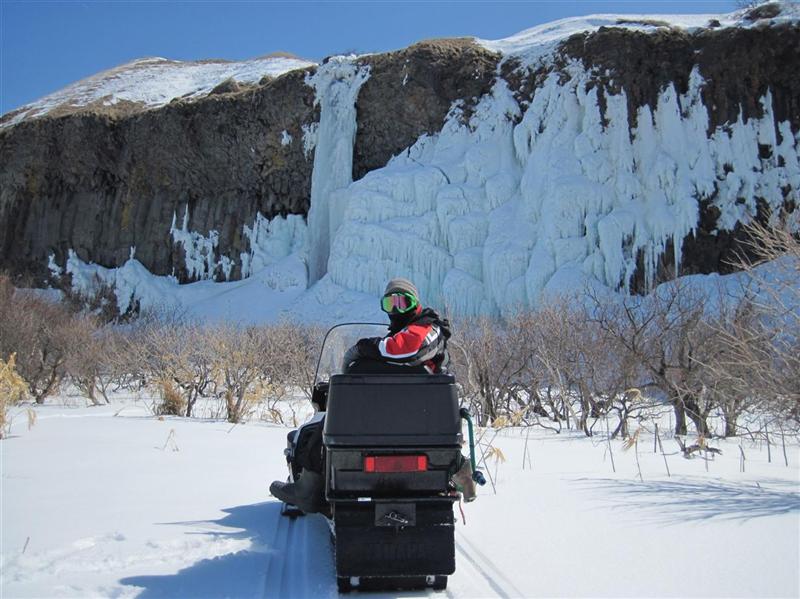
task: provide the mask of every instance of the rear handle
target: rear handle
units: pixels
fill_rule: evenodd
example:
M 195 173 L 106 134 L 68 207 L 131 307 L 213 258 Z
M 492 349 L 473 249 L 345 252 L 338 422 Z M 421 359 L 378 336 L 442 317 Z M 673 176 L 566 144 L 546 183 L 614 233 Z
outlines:
M 468 427 L 469 443 L 470 457 L 472 468 L 472 478 L 477 484 L 482 486 L 486 484 L 485 478 L 482 472 L 478 470 L 475 455 L 475 449 L 473 425 L 470 413 L 466 408 L 461 408 L 459 413 L 462 419 L 466 420 Z

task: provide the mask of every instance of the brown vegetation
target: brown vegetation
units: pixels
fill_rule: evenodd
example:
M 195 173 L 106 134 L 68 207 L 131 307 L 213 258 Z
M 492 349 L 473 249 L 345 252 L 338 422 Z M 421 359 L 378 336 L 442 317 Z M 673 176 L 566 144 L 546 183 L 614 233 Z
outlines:
M 598 431 L 623 438 L 662 413 L 673 413 L 675 435 L 686 435 L 689 422 L 701 438 L 712 436 L 711 416 L 722 417 L 725 437 L 738 434 L 743 425 L 776 426 L 784 430 L 800 431 L 800 241 L 787 230 L 755 225 L 749 231 L 756 261 L 742 259 L 737 267 L 745 271 L 743 287 L 734 293 L 711 292 L 677 279 L 647 296 L 622 297 L 589 292 L 579 298 L 553 300 L 537 309 L 503 319 L 481 317 L 456 322 L 450 345 L 451 369 L 456 373 L 463 399 L 481 426 L 509 424 L 578 429 L 590 437 Z M 310 395 L 323 328 L 288 322 L 258 326 L 193 323 L 177 313 L 145 314 L 123 326 L 104 325 L 102 319 L 79 312 L 74 304 L 53 302 L 40 295 L 13 289 L 8 279 L 0 276 L 0 357 L 1 385 L 14 381 L 14 395 L 0 388 L 0 394 L 19 401 L 22 391 L 40 404 L 67 380 L 95 405 L 108 400 L 111 388 L 151 389 L 157 396 L 154 414 L 192 416 L 200 399 L 219 405 L 218 414 L 237 424 L 255 415 L 277 422 L 284 421 L 288 399 Z M 758 268 L 769 260 L 769 269 Z

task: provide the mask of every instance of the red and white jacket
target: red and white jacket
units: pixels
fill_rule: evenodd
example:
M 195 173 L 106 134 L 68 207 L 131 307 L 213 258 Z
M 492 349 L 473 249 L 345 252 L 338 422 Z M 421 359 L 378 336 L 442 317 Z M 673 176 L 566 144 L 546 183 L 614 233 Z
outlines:
M 450 335 L 449 324 L 446 319 L 442 319 L 429 307 L 415 315 L 405 327 L 382 338 L 361 339 L 358 343 L 359 354 L 364 358 L 411 366 L 423 365 L 430 372 L 440 372 L 446 359 L 446 342 Z

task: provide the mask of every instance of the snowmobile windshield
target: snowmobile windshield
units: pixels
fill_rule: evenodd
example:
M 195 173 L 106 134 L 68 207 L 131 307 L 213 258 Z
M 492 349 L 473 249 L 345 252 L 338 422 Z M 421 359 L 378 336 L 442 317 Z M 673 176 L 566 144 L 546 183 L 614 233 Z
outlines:
M 344 353 L 356 343 L 359 339 L 373 337 L 385 337 L 388 333 L 388 324 L 372 323 L 345 323 L 334 326 L 326 333 L 320 353 L 314 380 L 315 384 L 324 381 L 328 381 L 332 375 L 342 373 Z

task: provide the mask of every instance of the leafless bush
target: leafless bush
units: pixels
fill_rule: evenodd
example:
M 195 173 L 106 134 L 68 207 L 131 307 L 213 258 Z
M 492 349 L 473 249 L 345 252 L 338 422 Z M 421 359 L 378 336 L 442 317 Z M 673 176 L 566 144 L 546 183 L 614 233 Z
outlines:
M 67 372 L 66 365 L 73 348 L 85 342 L 89 329 L 80 316 L 71 312 L 64 304 L 44 298 L 32 292 L 14 290 L 7 277 L 0 277 L 0 355 L 16 354 L 17 370 L 27 384 L 31 395 L 37 403 L 43 403 L 47 397 L 56 391 Z
M 66 368 L 70 382 L 94 405 L 110 402 L 109 394 L 112 389 L 125 386 L 126 382 L 133 380 L 136 370 L 126 353 L 126 336 L 123 330 L 110 325 L 102 325 L 97 316 L 81 316 L 76 325 L 80 330 L 80 343 L 76 343 L 71 350 L 66 363 Z
M 642 407 L 641 402 L 633 404 L 631 395 L 626 393 L 638 380 L 635 375 L 641 370 L 636 362 L 624 353 L 619 353 L 600 327 L 579 304 L 565 299 L 555 299 L 533 311 L 521 312 L 506 320 L 480 318 L 462 323 L 457 328 L 451 354 L 467 399 L 481 424 L 489 424 L 505 417 L 509 423 L 536 424 L 560 430 L 563 422 L 568 428 L 573 423 L 590 437 L 597 421 L 613 411 L 619 415 L 620 422 L 614 434 L 627 435 L 627 420 L 635 410 Z
M 800 428 L 800 241 L 789 226 L 776 227 L 754 224 L 749 227 L 752 259 L 742 257 L 737 264 L 748 275 L 748 292 L 725 326 L 720 326 L 723 352 L 715 367 L 718 376 L 726 382 L 734 397 L 747 398 L 763 412 L 792 428 Z
M 252 326 L 242 327 L 231 325 L 218 325 L 213 330 L 208 343 L 213 354 L 219 371 L 220 382 L 218 394 L 225 400 L 227 421 L 238 424 L 247 418 L 254 403 L 264 398 L 269 390 L 262 376 L 265 363 L 269 341 L 264 328 Z
M 190 417 L 196 403 L 217 382 L 218 368 L 210 338 L 213 333 L 211 328 L 186 319 L 180 312 L 168 311 L 159 313 L 152 313 L 137 321 L 126 336 L 126 347 L 116 361 L 127 361 L 129 370 L 136 371 L 141 379 L 163 385 L 163 381 L 170 381 L 176 392 L 181 395 L 185 416 Z
M 525 355 L 528 350 L 522 339 L 521 330 L 511 324 L 484 316 L 463 321 L 456 327 L 458 334 L 451 342 L 451 357 L 454 369 L 461 374 L 460 378 L 464 394 L 478 423 L 482 425 L 488 425 L 502 415 L 517 411 L 527 403 L 520 398 L 523 389 L 521 376 L 526 367 Z
M 709 297 L 706 293 L 690 287 L 681 281 L 677 280 L 659 288 L 647 297 L 629 296 L 617 301 L 609 301 L 596 295 L 590 295 L 592 319 L 624 357 L 639 364 L 647 377 L 637 387 L 641 389 L 656 388 L 664 394 L 673 408 L 675 416 L 675 435 L 687 434 L 686 418 L 691 419 L 700 435 L 709 435 L 708 418 L 715 405 L 715 396 L 709 383 L 714 378 L 707 367 L 719 350 L 719 333 L 708 321 L 705 309 Z
M 580 430 L 590 437 L 597 421 L 613 409 L 620 414 L 620 423 L 615 432 L 627 435 L 627 419 L 631 413 L 624 401 L 624 391 L 634 384 L 635 363 L 625 355 L 620 353 L 604 334 L 602 329 L 577 302 L 563 299 L 552 301 L 530 316 L 535 325 L 538 349 L 534 358 L 545 372 L 548 386 L 559 389 L 563 398 L 565 418 L 572 416 Z M 621 405 L 617 405 L 618 399 L 623 397 Z

